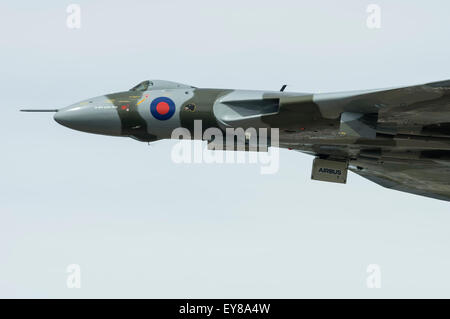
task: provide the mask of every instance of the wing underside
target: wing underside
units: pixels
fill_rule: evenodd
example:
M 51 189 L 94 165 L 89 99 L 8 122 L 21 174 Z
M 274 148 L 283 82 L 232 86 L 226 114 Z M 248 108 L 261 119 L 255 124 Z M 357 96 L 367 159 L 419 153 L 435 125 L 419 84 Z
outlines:
M 369 180 L 387 188 L 442 200 L 450 201 L 450 161 L 435 161 L 423 163 L 379 162 L 370 163 L 364 160 L 350 162 L 349 169 L 355 173 Z
M 322 115 L 337 116 L 332 112 L 340 112 L 342 122 L 357 132 L 355 140 L 341 143 L 336 139 L 325 145 L 320 139 L 309 145 L 289 145 L 285 146 L 322 158 L 348 161 L 350 170 L 359 175 L 382 186 L 392 189 L 442 200 L 450 201 L 450 81 L 442 81 L 415 86 L 367 92 L 336 94 L 316 97 L 316 102 L 321 108 Z M 373 137 L 364 133 L 365 115 L 375 115 L 371 128 L 374 128 Z

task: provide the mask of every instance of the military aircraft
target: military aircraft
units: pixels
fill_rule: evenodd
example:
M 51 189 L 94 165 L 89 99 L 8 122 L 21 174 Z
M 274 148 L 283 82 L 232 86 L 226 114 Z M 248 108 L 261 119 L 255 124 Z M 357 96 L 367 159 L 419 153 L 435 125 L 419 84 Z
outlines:
M 320 94 L 286 92 L 284 85 L 280 91 L 263 91 L 201 88 L 169 81 L 154 80 L 142 82 L 129 90 L 88 99 L 61 109 L 45 110 L 21 110 L 31 112 L 55 112 L 54 119 L 60 124 L 79 131 L 106 135 L 131 137 L 140 141 L 150 142 L 171 138 L 173 130 L 181 127 L 193 132 L 195 119 L 202 121 L 202 130 L 214 127 L 224 131 L 228 128 L 257 128 L 278 129 L 279 135 L 278 147 L 295 150 L 315 156 L 312 171 L 312 179 L 331 182 L 344 183 L 349 170 L 385 187 L 414 194 L 450 201 L 450 80 L 406 87 Z

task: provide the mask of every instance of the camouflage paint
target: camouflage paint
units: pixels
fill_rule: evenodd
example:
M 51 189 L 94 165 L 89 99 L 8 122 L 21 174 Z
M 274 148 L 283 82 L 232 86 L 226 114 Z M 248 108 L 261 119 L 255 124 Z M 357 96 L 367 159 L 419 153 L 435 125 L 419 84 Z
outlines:
M 141 141 L 149 142 L 157 140 L 156 136 L 148 133 L 147 123 L 143 117 L 139 114 L 137 103 L 144 100 L 146 93 L 137 94 L 136 92 L 123 92 L 105 95 L 109 101 L 115 107 L 121 122 L 121 135 L 131 137 Z
M 224 131 L 225 127 L 240 128 L 278 128 L 280 132 L 279 146 L 303 152 L 324 159 L 349 162 L 350 170 L 383 186 L 435 198 L 450 200 L 450 81 L 445 81 L 407 87 L 349 92 L 315 94 L 195 88 L 184 84 L 156 80 L 143 82 L 130 91 L 115 93 L 84 101 L 59 110 L 55 115 L 55 120 L 68 127 L 92 133 L 125 136 L 148 142 L 171 137 L 169 132 L 178 127 L 186 128 L 193 134 L 194 120 L 201 120 L 203 131 L 211 127 L 216 127 Z M 152 100 L 162 96 L 170 96 L 176 107 L 175 114 L 167 121 L 159 121 L 150 114 L 149 106 Z

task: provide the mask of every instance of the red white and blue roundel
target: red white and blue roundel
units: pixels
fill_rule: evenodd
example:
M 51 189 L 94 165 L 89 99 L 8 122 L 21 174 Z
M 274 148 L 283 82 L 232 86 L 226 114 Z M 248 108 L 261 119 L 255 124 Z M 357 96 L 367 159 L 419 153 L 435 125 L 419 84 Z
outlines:
M 170 98 L 166 97 L 158 97 L 151 102 L 150 107 L 150 111 L 153 116 L 154 117 L 159 120 L 167 120 L 171 118 L 175 112 L 175 103 Z

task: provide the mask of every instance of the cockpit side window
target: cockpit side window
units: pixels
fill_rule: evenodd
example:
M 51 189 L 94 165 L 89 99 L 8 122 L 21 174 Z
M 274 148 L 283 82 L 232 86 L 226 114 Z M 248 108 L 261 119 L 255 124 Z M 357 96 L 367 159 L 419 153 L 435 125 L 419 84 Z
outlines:
M 140 83 L 134 87 L 129 90 L 132 91 L 145 91 L 150 87 L 148 86 L 153 86 L 153 82 L 147 80 Z

